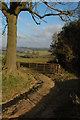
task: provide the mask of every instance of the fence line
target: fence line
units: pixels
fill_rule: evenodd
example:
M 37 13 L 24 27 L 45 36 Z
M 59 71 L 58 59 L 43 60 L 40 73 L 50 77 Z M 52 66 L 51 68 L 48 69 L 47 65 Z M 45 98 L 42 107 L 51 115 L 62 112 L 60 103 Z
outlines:
M 43 73 L 49 73 L 60 72 L 61 70 L 61 66 L 59 64 L 45 63 L 27 63 L 21 62 L 17 62 L 17 68 L 18 70 L 21 66 L 29 68 L 34 70 L 39 71 Z

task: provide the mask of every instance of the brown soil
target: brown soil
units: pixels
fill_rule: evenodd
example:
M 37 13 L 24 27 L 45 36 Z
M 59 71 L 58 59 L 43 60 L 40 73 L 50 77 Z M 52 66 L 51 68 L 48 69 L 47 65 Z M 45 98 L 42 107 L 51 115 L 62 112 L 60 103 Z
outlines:
M 53 87 L 54 87 L 54 83 L 51 79 L 46 76 L 42 75 L 39 76 L 40 81 L 42 81 L 41 84 L 42 82 L 42 87 L 41 87 L 34 92 L 26 96 L 26 93 L 24 98 L 23 96 L 22 99 L 18 100 L 15 100 L 15 104 L 13 104 L 14 101 L 13 101 L 11 106 L 10 104 L 9 107 L 6 102 L 6 105 L 3 105 L 3 118 L 14 118 L 18 117 L 23 114 L 29 111 L 34 107 L 35 107 L 38 102 L 40 102 L 40 101 L 43 97 L 44 96 L 48 94 L 49 94 L 50 89 Z
M 39 75 L 41 76 L 38 76 L 42 84 L 35 92 L 35 89 L 32 93 L 25 95 L 27 94 L 22 95 L 22 97 L 19 101 L 19 98 L 15 103 L 16 104 L 6 105 L 8 106 L 3 106 L 3 118 L 16 118 L 18 120 L 24 118 L 54 118 L 58 117 L 59 118 L 63 117 L 72 118 L 80 118 L 80 102 L 78 98 L 80 98 L 80 79 L 77 79 L 65 80 L 65 82 L 58 81 L 54 82 L 48 77 L 44 75 Z M 14 100 L 13 102 L 14 103 Z

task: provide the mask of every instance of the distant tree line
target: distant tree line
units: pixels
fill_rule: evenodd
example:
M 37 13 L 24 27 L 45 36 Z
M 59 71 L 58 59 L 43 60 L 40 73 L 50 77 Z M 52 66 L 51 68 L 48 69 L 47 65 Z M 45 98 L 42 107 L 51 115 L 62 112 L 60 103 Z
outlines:
M 50 48 L 51 48 L 52 55 L 55 55 L 56 59 L 56 62 L 60 63 L 63 67 L 71 67 L 78 66 L 76 67 L 80 68 L 80 18 L 79 20 L 66 24 L 62 29 L 60 33 L 56 34 L 58 33 L 53 34 L 51 46 Z

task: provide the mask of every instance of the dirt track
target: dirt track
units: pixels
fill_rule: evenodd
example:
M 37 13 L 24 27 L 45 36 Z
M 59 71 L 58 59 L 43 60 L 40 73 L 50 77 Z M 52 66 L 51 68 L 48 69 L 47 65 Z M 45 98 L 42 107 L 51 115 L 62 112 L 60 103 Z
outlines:
M 19 100 L 16 103 L 16 104 L 10 106 L 3 110 L 3 118 L 17 118 L 17 120 L 19 119 L 26 118 L 54 118 L 58 117 L 59 118 L 63 117 L 72 118 L 80 118 L 80 106 L 79 101 L 76 96 L 80 97 L 80 79 L 75 79 L 67 80 L 64 82 L 59 82 L 59 81 L 54 83 L 51 79 L 44 75 L 40 75 L 39 78 L 42 82 L 43 80 L 42 87 L 28 96 L 23 97 L 23 99 Z
M 42 86 L 40 89 L 35 92 L 26 97 L 19 101 L 14 105 L 12 105 L 8 107 L 3 109 L 3 118 L 15 118 L 20 116 L 27 112 L 28 112 L 34 107 L 35 107 L 38 102 L 40 102 L 40 101 L 43 97 L 44 96 L 48 94 L 49 94 L 50 90 L 50 89 L 54 87 L 54 82 L 49 78 L 46 76 L 43 75 L 39 76 L 39 80 L 40 79 L 43 81 Z M 38 107 L 40 107 L 37 111 L 38 113 L 38 110 L 44 108 L 44 107 L 43 103 L 44 104 L 43 102 L 41 106 Z M 30 116 L 31 118 L 31 115 Z

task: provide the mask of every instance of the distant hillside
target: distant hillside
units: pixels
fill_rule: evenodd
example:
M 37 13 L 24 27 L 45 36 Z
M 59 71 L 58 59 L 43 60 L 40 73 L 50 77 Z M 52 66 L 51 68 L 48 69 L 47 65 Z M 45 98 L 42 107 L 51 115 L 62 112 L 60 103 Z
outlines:
M 22 47 L 17 47 L 17 51 L 21 51 L 30 50 L 49 50 L 49 48 L 34 48 Z
M 33 48 L 21 47 L 17 47 L 17 52 L 23 52 L 27 50 L 49 50 L 49 48 Z M 6 48 L 4 46 L 2 49 L 2 53 L 6 53 Z

